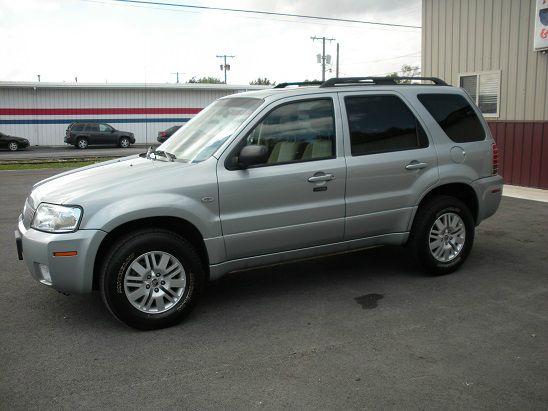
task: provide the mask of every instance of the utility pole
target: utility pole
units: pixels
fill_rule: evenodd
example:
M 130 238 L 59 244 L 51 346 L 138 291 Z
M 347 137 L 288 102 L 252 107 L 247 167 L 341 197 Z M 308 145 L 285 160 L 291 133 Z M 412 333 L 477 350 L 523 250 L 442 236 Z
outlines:
M 339 78 L 339 43 L 337 43 L 336 54 L 336 77 Z
M 325 44 L 326 40 L 329 41 L 334 41 L 335 39 L 334 38 L 318 37 L 314 36 L 310 38 L 314 41 L 317 40 L 322 40 L 322 54 L 321 58 L 322 68 L 322 81 L 325 81 L 325 67 L 326 61 L 325 48 Z
M 183 72 L 173 72 L 169 74 L 175 74 L 176 76 L 176 81 L 178 85 L 179 83 L 179 74 L 186 74 Z
M 224 60 L 224 64 L 221 64 L 220 67 L 221 71 L 224 71 L 224 84 L 227 84 L 227 71 L 231 70 L 230 69 L 230 64 L 227 64 L 227 58 L 233 58 L 236 56 L 230 55 L 218 55 L 215 57 L 219 58 L 223 58 Z

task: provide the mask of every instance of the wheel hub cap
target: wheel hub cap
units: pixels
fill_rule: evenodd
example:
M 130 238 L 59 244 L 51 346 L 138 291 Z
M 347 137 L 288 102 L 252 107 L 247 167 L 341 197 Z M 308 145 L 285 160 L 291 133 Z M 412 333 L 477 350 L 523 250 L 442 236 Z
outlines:
M 158 314 L 167 311 L 177 304 L 185 292 L 187 283 L 186 273 L 180 261 L 172 255 L 166 252 L 160 251 L 151 251 L 141 255 L 131 262 L 125 273 L 124 280 L 124 292 L 129 302 L 137 309 L 148 314 Z
M 438 217 L 432 226 L 429 235 L 429 246 L 431 254 L 436 260 L 444 263 L 452 260 L 458 256 L 462 250 L 466 239 L 466 231 L 464 223 L 461 217 L 454 212 L 445 213 Z

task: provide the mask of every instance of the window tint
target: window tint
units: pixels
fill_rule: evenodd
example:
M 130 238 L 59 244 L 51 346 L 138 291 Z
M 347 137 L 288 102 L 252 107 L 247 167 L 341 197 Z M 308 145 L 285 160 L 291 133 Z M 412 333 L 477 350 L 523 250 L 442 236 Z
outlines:
M 485 139 L 485 132 L 480 121 L 475 112 L 463 96 L 452 94 L 421 94 L 417 97 L 438 123 L 450 139 L 456 142 L 463 142 L 480 141 Z
M 346 97 L 345 102 L 349 125 L 351 142 L 351 152 L 353 156 L 395 151 L 414 149 L 428 146 L 428 140 L 424 131 L 410 110 L 400 98 L 390 95 L 379 95 L 375 96 L 368 96 Z
M 95 123 L 91 123 L 86 125 L 86 131 L 91 132 L 98 132 L 99 130 L 99 125 Z
M 109 125 L 103 124 L 99 124 L 99 131 L 102 132 L 110 132 L 112 129 Z
M 297 102 L 286 104 L 275 109 L 266 116 L 252 131 L 247 138 L 246 145 L 256 144 L 266 146 L 269 154 L 267 164 L 271 164 L 329 158 L 335 156 L 335 130 L 333 104 L 332 99 L 318 99 Z
M 76 132 L 78 131 L 82 131 L 84 128 L 84 124 L 80 123 L 78 124 L 74 124 L 71 128 L 71 130 Z

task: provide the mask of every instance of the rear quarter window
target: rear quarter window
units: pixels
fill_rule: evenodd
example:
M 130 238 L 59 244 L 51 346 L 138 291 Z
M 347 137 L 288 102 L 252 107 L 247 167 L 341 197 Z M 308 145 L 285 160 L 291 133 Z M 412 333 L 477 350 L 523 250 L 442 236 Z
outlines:
M 419 100 L 432 116 L 451 140 L 455 142 L 461 143 L 477 141 L 481 141 L 485 139 L 485 131 L 476 113 L 472 107 L 463 96 L 456 94 L 437 94 L 420 94 L 417 96 Z
M 75 131 L 76 132 L 78 131 L 82 131 L 84 127 L 84 124 L 75 124 L 71 127 L 71 131 Z

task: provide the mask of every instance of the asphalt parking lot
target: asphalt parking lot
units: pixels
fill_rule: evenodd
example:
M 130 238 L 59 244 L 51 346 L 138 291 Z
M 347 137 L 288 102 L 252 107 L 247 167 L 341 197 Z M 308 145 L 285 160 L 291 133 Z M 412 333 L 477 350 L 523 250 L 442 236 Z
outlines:
M 33 281 L 17 257 L 13 235 L 18 214 L 33 183 L 62 170 L 29 170 L 21 171 L 0 171 L 0 356 L 0 409 L 94 408 L 263 409 L 548 409 L 548 256 L 548 203 L 504 197 L 498 213 L 478 228 L 474 249 L 466 265 L 454 275 L 432 278 L 420 273 L 398 247 L 388 247 L 233 274 L 211 285 L 201 303 L 184 324 L 166 330 L 139 333 L 120 324 L 110 316 L 98 295 L 64 296 Z

